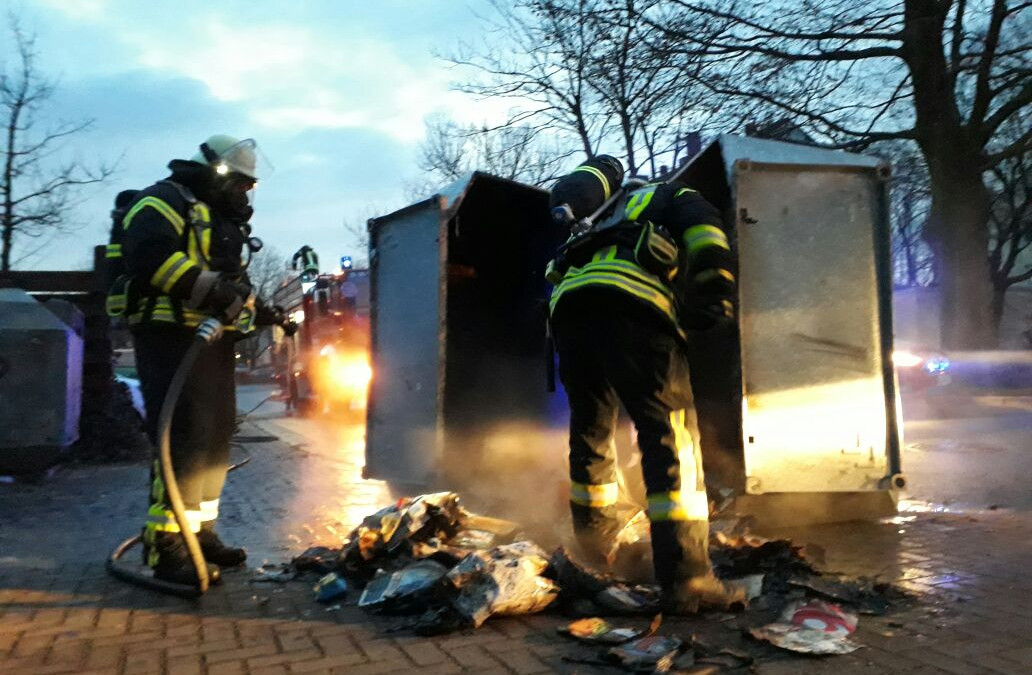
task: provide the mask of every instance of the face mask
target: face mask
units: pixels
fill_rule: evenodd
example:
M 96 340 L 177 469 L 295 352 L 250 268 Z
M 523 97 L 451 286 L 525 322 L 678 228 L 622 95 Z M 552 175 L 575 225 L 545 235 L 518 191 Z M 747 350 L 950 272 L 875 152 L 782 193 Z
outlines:
M 253 209 L 250 204 L 249 193 L 254 184 L 253 180 L 231 175 L 220 181 L 216 189 L 216 199 L 213 205 L 220 213 L 235 220 L 246 222 L 253 214 Z

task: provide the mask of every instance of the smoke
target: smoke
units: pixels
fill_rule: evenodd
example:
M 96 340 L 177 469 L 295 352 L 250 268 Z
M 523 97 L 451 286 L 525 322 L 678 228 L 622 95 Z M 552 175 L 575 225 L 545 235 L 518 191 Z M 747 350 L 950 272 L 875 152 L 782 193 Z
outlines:
M 567 440 L 565 431 L 553 429 L 527 422 L 500 423 L 479 432 L 469 430 L 460 435 L 451 432 L 448 436 L 443 459 L 443 480 L 447 488 L 459 492 L 466 507 L 472 511 L 518 522 L 526 535 L 545 547 L 567 542 L 572 536 L 568 507 L 569 485 L 566 454 Z

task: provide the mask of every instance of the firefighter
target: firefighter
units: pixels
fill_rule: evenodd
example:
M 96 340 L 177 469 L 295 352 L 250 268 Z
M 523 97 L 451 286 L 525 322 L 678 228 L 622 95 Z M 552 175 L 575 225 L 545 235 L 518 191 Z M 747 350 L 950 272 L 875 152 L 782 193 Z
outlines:
M 318 257 L 314 250 L 308 245 L 304 245 L 295 253 L 292 259 L 292 268 L 297 271 L 299 262 L 301 263 L 301 272 L 300 277 L 302 281 L 309 282 L 314 280 L 319 275 Z
M 141 388 L 145 400 L 147 432 L 155 446 L 159 413 L 174 373 L 191 344 L 196 326 L 208 316 L 216 316 L 227 326 L 227 335 L 204 349 L 191 370 L 175 410 L 171 430 L 171 458 L 192 531 L 196 532 L 209 568 L 240 565 L 246 558 L 245 550 L 225 545 L 213 530 L 219 513 L 219 502 L 229 463 L 229 446 L 235 423 L 234 338 L 248 327 L 233 323 L 248 314 L 253 297 L 242 261 L 244 248 L 252 244 L 248 221 L 252 213 L 249 195 L 256 183 L 258 154 L 255 142 L 217 134 L 208 138 L 190 160 L 173 159 L 168 166 L 172 175 L 137 193 L 126 211 L 118 240 L 125 272 L 109 294 L 109 309 L 125 317 L 132 333 Z M 159 580 L 195 585 L 197 578 L 167 498 L 157 461 L 152 466 L 150 504 L 143 532 L 145 560 Z M 259 303 L 255 309 L 259 324 L 279 323 L 283 317 Z
M 112 222 L 108 245 L 105 252 L 107 275 L 107 282 L 109 287 L 120 277 L 124 274 L 124 268 L 121 243 L 123 226 L 122 222 L 128 210 L 129 206 L 140 192 L 134 189 L 127 189 L 119 192 L 116 196 L 113 209 L 110 214 Z
M 583 550 L 598 563 L 609 560 L 620 524 L 615 517 L 618 490 L 614 435 L 621 402 L 636 427 L 648 500 L 655 573 L 667 612 L 692 613 L 703 607 L 726 607 L 743 599 L 716 579 L 708 556 L 708 509 L 700 453 L 693 443 L 694 410 L 685 349 L 688 331 L 731 318 L 734 283 L 729 246 L 718 211 L 689 186 L 675 182 L 642 184 L 600 219 L 598 226 L 576 239 L 549 267 L 549 280 L 555 285 L 549 302 L 561 376 L 570 403 L 570 440 L 571 510 L 576 534 Z M 622 185 L 623 167 L 617 159 L 601 155 L 586 162 L 558 181 L 551 194 L 553 213 L 566 211 L 574 222 L 590 215 Z

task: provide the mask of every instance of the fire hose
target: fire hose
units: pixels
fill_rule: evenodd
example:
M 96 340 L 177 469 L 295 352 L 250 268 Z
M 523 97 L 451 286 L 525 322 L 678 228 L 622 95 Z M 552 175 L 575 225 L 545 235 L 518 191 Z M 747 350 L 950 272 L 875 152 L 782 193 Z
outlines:
M 168 594 L 189 598 L 197 598 L 206 593 L 211 582 L 218 580 L 209 578 L 208 568 L 195 533 L 191 529 L 172 464 L 170 435 L 173 416 L 184 385 L 197 358 L 203 349 L 221 337 L 224 329 L 223 325 L 217 318 L 207 318 L 197 327 L 194 340 L 181 361 L 171 381 L 160 411 L 158 426 L 159 465 L 170 507 L 187 549 L 197 577 L 197 585 L 180 584 L 157 579 L 151 574 L 128 569 L 117 564 L 126 552 L 142 541 L 141 535 L 136 535 L 124 541 L 111 552 L 106 564 L 106 570 L 113 576 L 123 581 Z M 247 463 L 249 458 L 237 464 L 230 466 L 228 470 L 232 471 Z

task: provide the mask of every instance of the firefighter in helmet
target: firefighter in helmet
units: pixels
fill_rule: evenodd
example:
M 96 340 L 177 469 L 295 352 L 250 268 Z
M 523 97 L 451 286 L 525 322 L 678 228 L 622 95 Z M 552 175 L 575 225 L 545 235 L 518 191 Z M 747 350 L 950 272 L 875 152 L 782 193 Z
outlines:
M 619 527 L 615 511 L 618 493 L 614 437 L 620 403 L 635 424 L 648 500 L 655 573 L 667 612 L 690 613 L 705 607 L 724 607 L 743 599 L 715 578 L 708 555 L 708 505 L 699 450 L 692 443 L 693 403 L 685 350 L 687 333 L 732 317 L 734 281 L 728 243 L 718 211 L 697 192 L 681 182 L 641 183 L 599 217 L 597 225 L 575 236 L 549 266 L 548 277 L 554 288 L 549 303 L 559 362 L 559 370 L 570 404 L 570 443 L 571 507 L 575 531 L 583 551 L 600 563 L 609 559 Z M 577 231 L 577 222 L 596 212 L 623 183 L 623 166 L 615 158 L 602 155 L 589 160 L 558 181 L 550 194 L 554 215 Z
M 315 251 L 308 245 L 304 245 L 295 253 L 292 259 L 292 266 L 294 270 L 297 270 L 300 262 L 301 270 L 300 277 L 302 281 L 309 282 L 315 280 L 319 273 L 319 268 L 318 257 Z
M 280 312 L 255 301 L 246 273 L 245 261 L 261 246 L 250 234 L 250 194 L 257 181 L 260 156 L 254 141 L 216 134 L 204 141 L 189 160 L 176 159 L 169 162 L 170 176 L 134 194 L 108 248 L 109 257 L 116 254 L 123 273 L 114 282 L 107 301 L 110 314 L 124 317 L 132 333 L 138 372 L 146 410 L 146 429 L 155 446 L 159 412 L 177 367 L 193 341 L 195 328 L 208 316 L 216 316 L 226 325 L 227 333 L 201 352 L 187 379 L 174 414 L 171 430 L 172 465 L 181 491 L 191 529 L 196 533 L 211 573 L 218 567 L 241 565 L 246 557 L 245 550 L 224 545 L 214 530 L 229 461 L 230 441 L 235 426 L 234 340 L 255 325 L 242 317 L 255 317 L 258 324 L 284 323 Z M 170 505 L 156 460 L 152 468 L 150 502 L 143 534 L 145 560 L 160 580 L 193 585 L 198 581 Z

